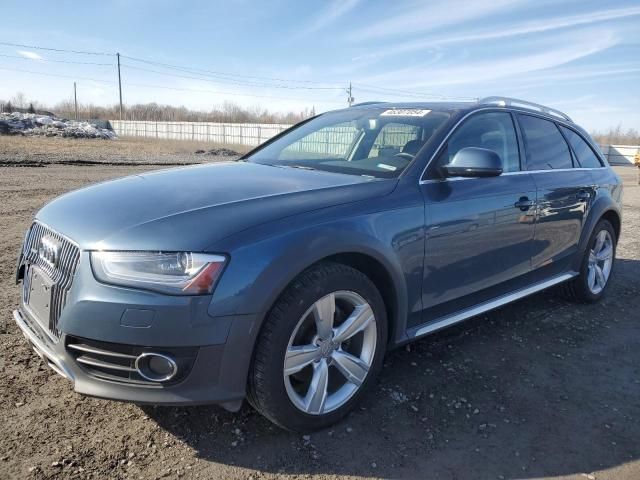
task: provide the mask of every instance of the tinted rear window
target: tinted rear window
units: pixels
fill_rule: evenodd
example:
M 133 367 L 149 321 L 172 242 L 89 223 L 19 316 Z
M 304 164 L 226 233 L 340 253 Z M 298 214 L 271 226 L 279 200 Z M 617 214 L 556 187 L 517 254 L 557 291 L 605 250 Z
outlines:
M 561 129 L 565 135 L 578 159 L 580 166 L 586 168 L 598 168 L 602 166 L 601 162 L 588 144 L 579 134 L 568 128 L 561 126 Z
M 554 123 L 537 117 L 519 114 L 518 116 L 525 140 L 527 167 L 528 170 L 538 170 L 561 169 L 572 168 L 572 160 L 570 150 L 564 138 Z

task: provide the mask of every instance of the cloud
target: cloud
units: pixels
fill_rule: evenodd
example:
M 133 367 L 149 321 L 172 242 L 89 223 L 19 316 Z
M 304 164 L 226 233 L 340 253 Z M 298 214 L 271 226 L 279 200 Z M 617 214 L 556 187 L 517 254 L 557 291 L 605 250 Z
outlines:
M 349 38 L 355 41 L 369 40 L 381 37 L 405 35 L 433 30 L 440 27 L 463 23 L 470 20 L 488 16 L 492 14 L 501 14 L 524 3 L 524 0 L 494 0 L 490 2 L 469 2 L 461 0 L 435 0 L 428 3 L 413 5 L 402 13 L 371 24 L 352 33 Z
M 513 55 L 509 57 L 501 56 L 494 58 L 478 58 L 473 61 L 436 66 L 434 65 L 405 68 L 366 78 L 366 83 L 387 84 L 395 84 L 397 88 L 410 89 L 442 86 L 478 84 L 538 71 L 557 67 L 605 50 L 619 44 L 619 39 L 613 32 L 599 29 L 589 29 L 576 34 L 555 36 L 538 45 L 528 45 L 528 52 Z
M 631 7 L 610 9 L 587 13 L 554 18 L 541 19 L 525 22 L 508 27 L 500 28 L 494 27 L 489 30 L 483 30 L 456 35 L 425 38 L 415 41 L 400 43 L 385 49 L 379 50 L 369 56 L 372 58 L 376 58 L 419 50 L 429 49 L 449 44 L 479 42 L 537 33 L 579 26 L 640 15 L 640 5 Z
M 20 50 L 22 51 L 17 51 L 18 54 L 25 58 L 37 61 L 41 61 L 44 59 L 40 55 L 34 52 L 28 51 L 24 51 Z
M 312 33 L 317 31 L 329 25 L 353 9 L 359 4 L 361 0 L 333 0 L 327 4 L 323 11 L 318 15 L 310 26 L 305 29 L 305 32 Z

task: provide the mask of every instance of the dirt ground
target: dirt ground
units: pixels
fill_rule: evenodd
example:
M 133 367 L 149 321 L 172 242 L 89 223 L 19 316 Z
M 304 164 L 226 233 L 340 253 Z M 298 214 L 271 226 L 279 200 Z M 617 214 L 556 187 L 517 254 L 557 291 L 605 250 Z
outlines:
M 215 407 L 179 408 L 154 408 L 81 397 L 73 392 L 68 381 L 51 372 L 29 348 L 11 319 L 11 311 L 18 305 L 19 291 L 13 281 L 16 255 L 32 216 L 46 201 L 66 191 L 88 183 L 156 168 L 150 165 L 51 165 L 41 168 L 7 166 L 0 169 L 0 289 L 0 478 L 197 478 L 206 479 L 335 478 L 512 479 L 554 478 L 630 480 L 640 478 L 640 192 L 634 167 L 616 169 L 626 182 L 623 230 L 613 282 L 607 298 L 595 306 L 574 305 L 557 298 L 553 292 L 541 293 L 489 316 L 478 318 L 390 353 L 376 387 L 359 409 L 334 428 L 307 436 L 288 433 L 273 426 L 247 406 L 235 415 Z M 191 146 L 183 152 L 158 154 L 166 164 L 188 161 Z M 21 147 L 0 140 L 0 160 L 6 160 Z M 129 162 L 139 158 L 134 144 L 115 155 Z M 68 152 L 83 153 L 76 144 L 68 144 Z M 17 157 L 28 160 L 34 157 L 20 152 Z M 50 148 L 43 142 L 40 154 Z
M 129 137 L 123 137 L 112 140 L 61 138 L 53 138 L 33 136 L 0 136 L 0 166 L 40 166 L 54 164 L 80 165 L 105 164 L 121 166 L 136 166 L 140 164 L 154 166 L 170 166 L 204 162 L 224 158 L 218 157 L 213 158 L 209 155 L 195 154 L 197 150 L 210 150 L 218 145 L 203 142 Z M 239 153 L 245 153 L 250 147 L 234 145 L 225 146 Z

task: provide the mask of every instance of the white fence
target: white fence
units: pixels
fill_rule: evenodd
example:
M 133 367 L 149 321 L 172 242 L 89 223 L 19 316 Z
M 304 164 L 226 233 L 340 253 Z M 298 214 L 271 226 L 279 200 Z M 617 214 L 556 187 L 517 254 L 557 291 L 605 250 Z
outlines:
M 291 126 L 287 124 L 252 124 L 197 122 L 163 122 L 141 121 L 128 121 L 110 120 L 111 125 L 119 136 L 130 136 L 199 141 L 223 144 L 231 144 L 251 146 L 256 146 L 269 139 Z M 314 137 L 313 142 L 315 151 L 321 145 L 325 145 L 327 150 L 319 153 L 339 154 L 350 142 L 350 133 L 347 127 L 338 127 L 334 130 L 322 132 L 321 144 Z M 640 146 L 612 145 L 600 145 L 601 150 L 611 165 L 633 164 L 635 156 L 640 153 Z M 406 132 L 389 132 L 399 140 L 404 139 L 399 145 L 405 143 Z M 304 142 L 300 142 L 299 149 L 305 148 Z
M 129 121 L 109 120 L 118 136 L 130 136 L 199 141 L 223 144 L 230 144 L 252 146 L 256 146 L 267 140 L 291 126 L 286 124 L 250 124 L 228 123 L 198 122 L 164 122 L 142 121 Z
M 600 145 L 601 150 L 611 165 L 624 165 L 633 164 L 636 155 L 640 154 L 640 146 L 616 145 Z

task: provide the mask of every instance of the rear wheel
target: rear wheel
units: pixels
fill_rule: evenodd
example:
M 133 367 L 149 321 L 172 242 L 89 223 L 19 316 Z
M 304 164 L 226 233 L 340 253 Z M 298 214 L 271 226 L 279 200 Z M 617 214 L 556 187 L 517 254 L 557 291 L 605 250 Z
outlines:
M 292 283 L 277 302 L 265 322 L 257 344 L 249 384 L 249 401 L 261 413 L 278 425 L 294 431 L 310 431 L 331 425 L 349 412 L 375 378 L 381 366 L 385 349 L 387 328 L 385 308 L 381 296 L 372 282 L 359 271 L 341 264 L 327 263 L 316 266 L 305 272 Z
M 599 300 L 606 292 L 613 269 L 616 250 L 616 239 L 615 232 L 610 222 L 606 220 L 601 220 L 593 231 L 582 261 L 580 275 L 571 281 L 563 285 L 563 294 L 571 300 L 587 303 L 593 303 Z

